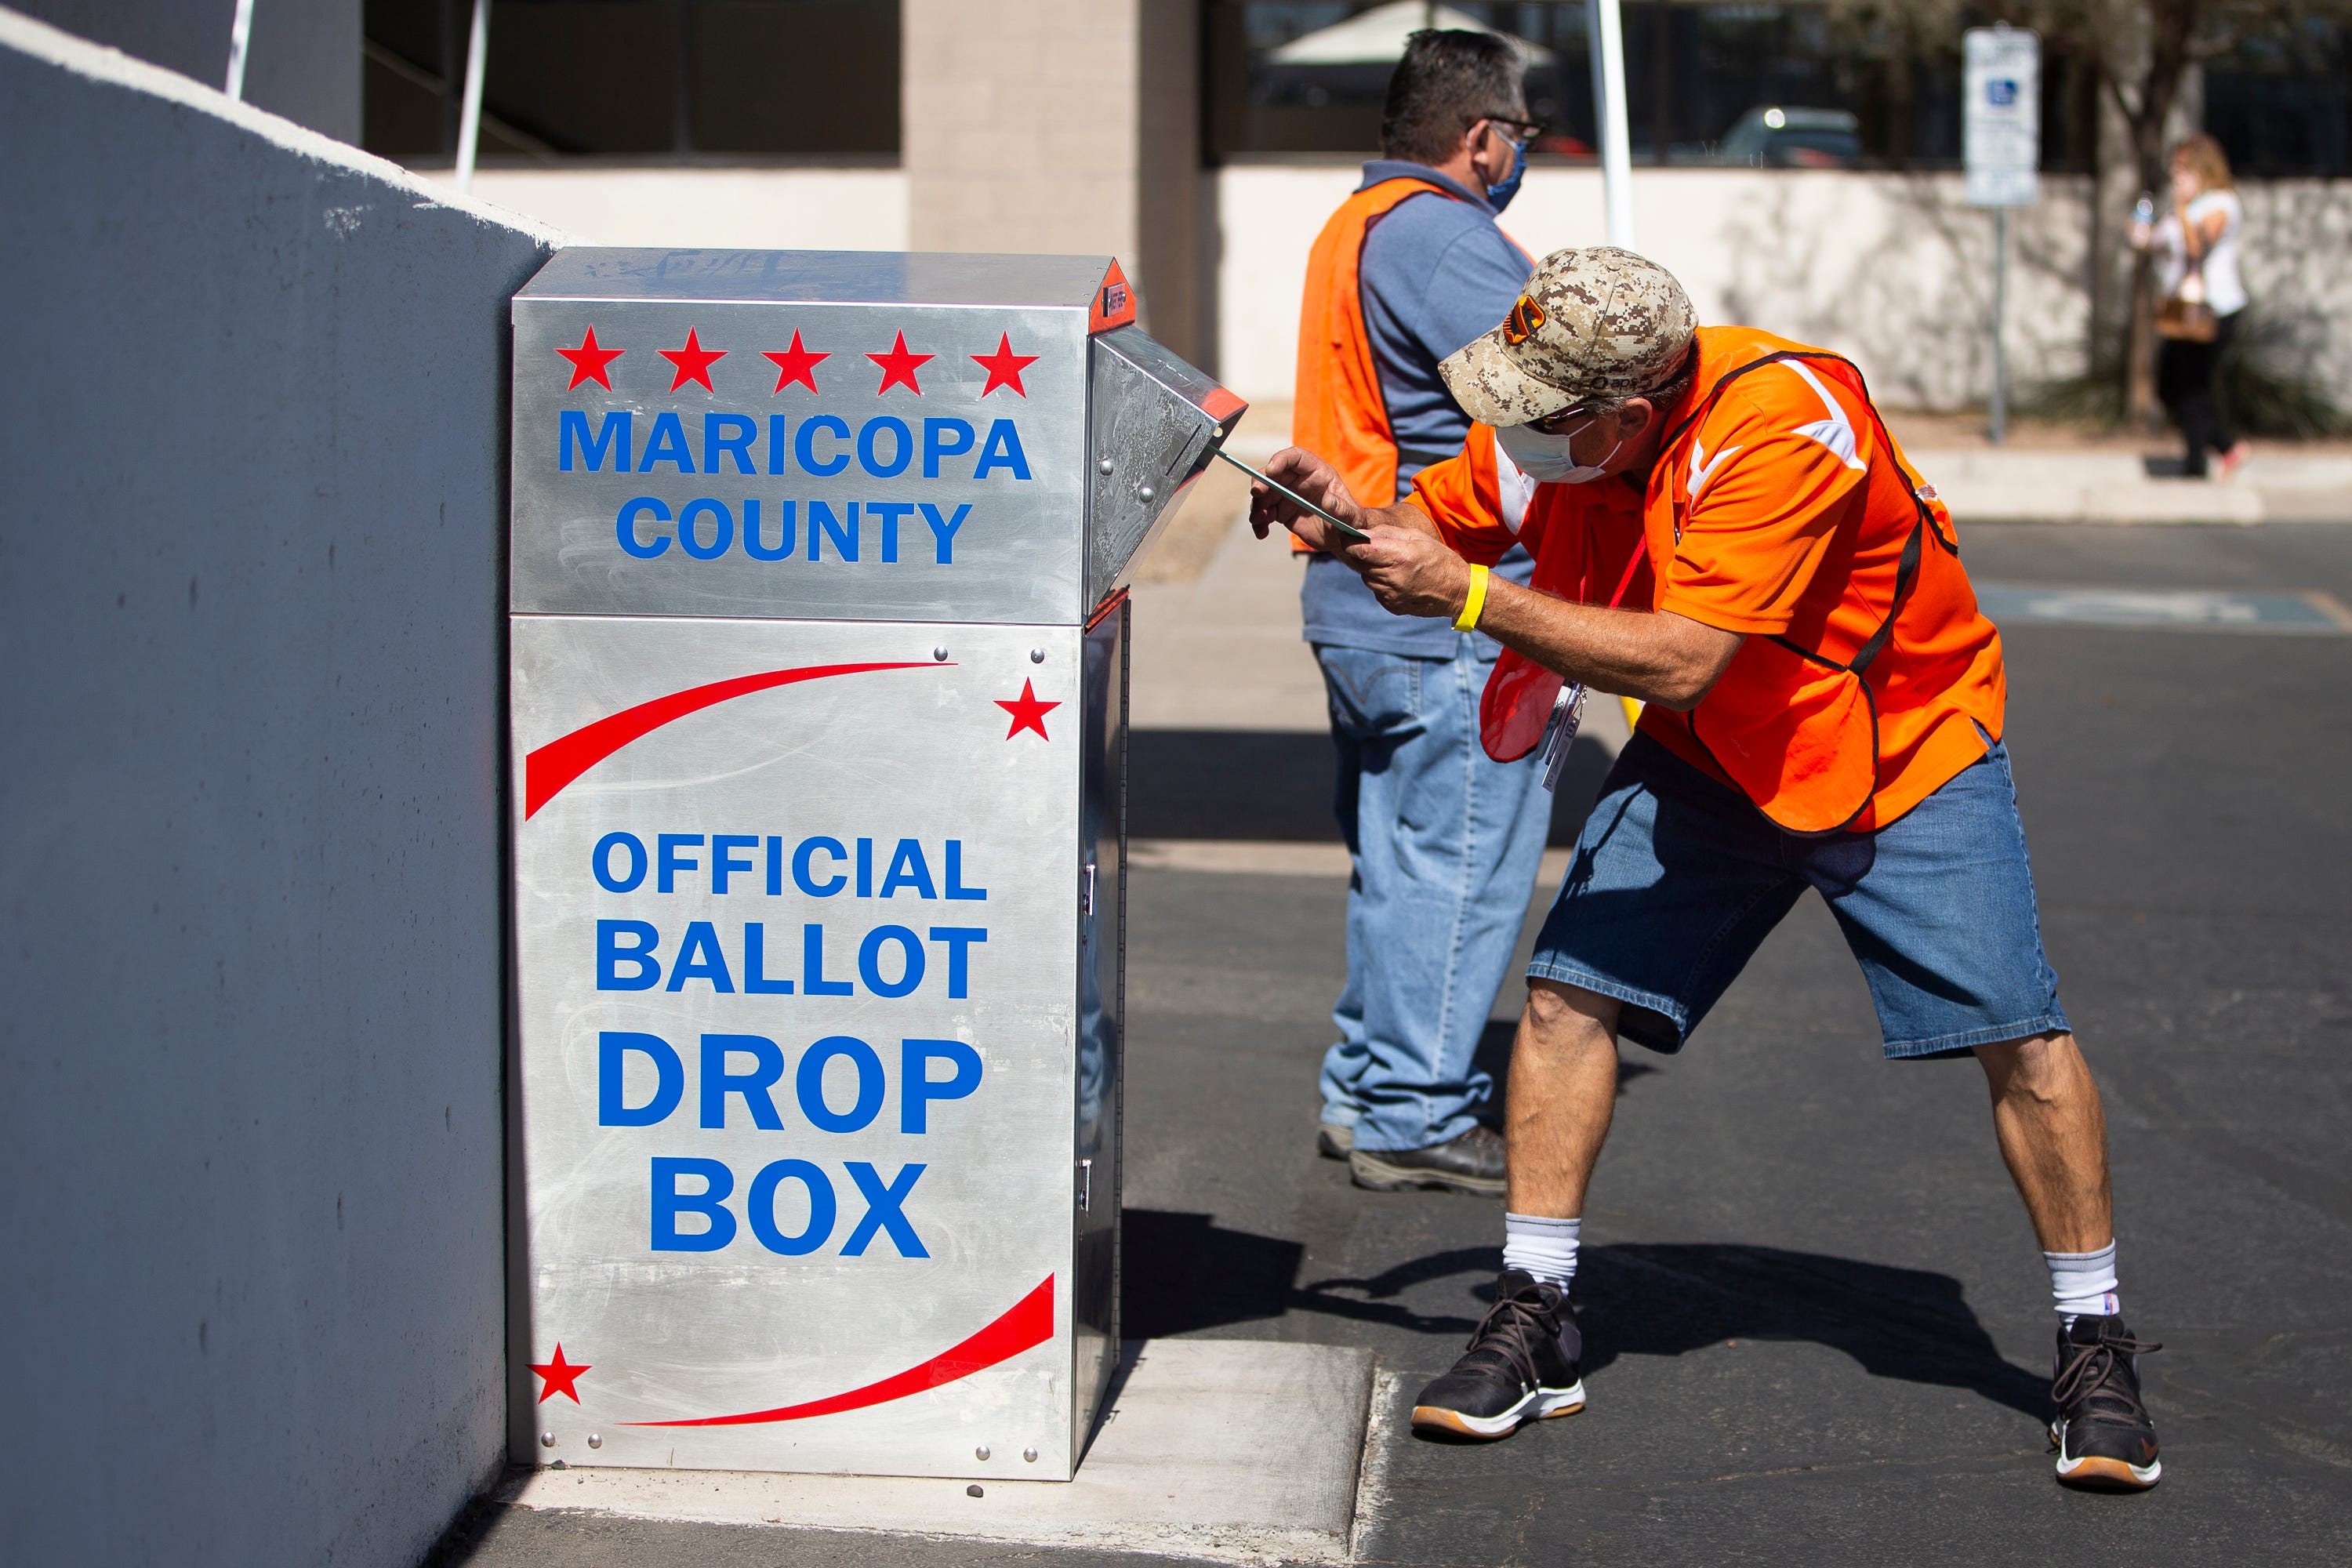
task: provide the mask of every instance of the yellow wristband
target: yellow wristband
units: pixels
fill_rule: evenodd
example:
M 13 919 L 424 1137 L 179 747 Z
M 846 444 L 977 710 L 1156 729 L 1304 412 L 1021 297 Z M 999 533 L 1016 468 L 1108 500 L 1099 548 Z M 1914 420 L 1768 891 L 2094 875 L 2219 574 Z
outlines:
M 1489 567 L 1474 563 L 1471 568 L 1471 581 L 1465 605 L 1454 623 L 1456 629 L 1465 632 L 1475 630 L 1486 602 L 1489 578 Z

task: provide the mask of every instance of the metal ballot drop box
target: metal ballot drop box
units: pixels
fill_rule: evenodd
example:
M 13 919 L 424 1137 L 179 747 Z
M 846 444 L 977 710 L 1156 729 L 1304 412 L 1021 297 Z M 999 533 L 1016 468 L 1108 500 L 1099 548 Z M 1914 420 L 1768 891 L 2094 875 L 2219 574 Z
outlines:
M 511 733 L 514 923 L 512 1444 L 519 1461 L 1038 1479 L 1072 1476 L 1117 1362 L 1128 573 L 1244 405 L 1140 331 L 1128 284 L 1108 258 L 570 249 L 558 253 L 512 301 Z

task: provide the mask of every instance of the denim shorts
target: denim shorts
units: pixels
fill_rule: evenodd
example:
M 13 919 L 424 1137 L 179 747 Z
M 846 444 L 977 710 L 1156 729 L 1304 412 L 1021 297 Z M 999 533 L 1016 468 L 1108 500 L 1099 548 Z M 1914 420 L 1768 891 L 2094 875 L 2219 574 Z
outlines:
M 1889 1058 L 1926 1058 L 2069 1028 L 2042 944 L 2028 854 L 2005 747 L 1990 742 L 1985 754 L 1893 824 L 1873 832 L 1806 837 L 1782 831 L 1741 795 L 1682 761 L 1655 741 L 1638 735 L 1622 750 L 1580 835 L 1572 866 L 1538 940 L 1528 974 L 1620 999 L 1622 1037 L 1663 1052 L 1675 1052 L 1810 884 L 1822 894 L 1866 976 Z

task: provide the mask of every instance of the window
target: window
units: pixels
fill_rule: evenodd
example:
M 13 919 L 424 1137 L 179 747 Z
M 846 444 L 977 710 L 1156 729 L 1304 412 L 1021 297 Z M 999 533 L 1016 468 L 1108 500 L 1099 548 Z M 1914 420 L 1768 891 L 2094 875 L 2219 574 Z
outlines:
M 2352 41 L 2339 24 L 2314 18 L 2294 27 L 2244 41 L 2207 63 L 2204 80 L 2204 124 L 2223 147 L 2239 176 L 2342 175 L 2352 174 Z
M 1924 39 L 1888 24 L 1897 6 L 1873 13 L 1817 4 L 1728 4 L 1675 0 L 1623 0 L 1630 152 L 1636 163 L 1752 163 L 1772 166 L 1957 166 L 1960 157 L 1959 34 Z M 1375 152 L 1385 87 L 1406 32 L 1422 26 L 1483 26 L 1512 37 L 1528 66 L 1528 110 L 1551 129 L 1538 153 L 1590 157 L 1597 140 L 1584 0 L 1360 4 L 1286 0 L 1208 0 L 1208 156 Z M 2044 59 L 2043 136 L 2045 167 L 2073 167 L 2094 103 L 2089 70 L 2062 58 Z
M 1572 153 L 1590 151 L 1591 100 L 1583 3 L 1430 5 L 1412 0 L 1372 5 L 1333 0 L 1207 0 L 1206 129 L 1211 161 L 1238 154 L 1328 152 L 1365 155 L 1377 150 L 1385 90 L 1406 34 L 1434 20 L 1442 27 L 1462 14 L 1513 35 L 1526 66 L 1529 112 L 1562 135 L 1549 137 L 1544 150 Z
M 479 154 L 487 163 L 505 157 L 551 161 L 574 157 L 734 160 L 819 155 L 895 157 L 899 148 L 899 14 L 897 0 L 493 0 Z M 421 164 L 454 155 L 472 0 L 364 0 L 363 144 L 371 151 Z

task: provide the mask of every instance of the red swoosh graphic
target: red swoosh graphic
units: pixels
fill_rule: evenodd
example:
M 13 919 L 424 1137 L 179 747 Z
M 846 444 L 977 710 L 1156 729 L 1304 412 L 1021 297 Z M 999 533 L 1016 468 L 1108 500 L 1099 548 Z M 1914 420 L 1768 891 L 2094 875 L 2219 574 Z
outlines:
M 910 661 L 822 665 L 770 671 L 716 682 L 656 698 L 595 721 L 534 750 L 526 758 L 526 820 L 583 773 L 636 739 L 683 716 L 747 694 L 799 682 L 856 673 L 909 668 L 950 668 L 950 665 Z
M 874 1405 L 920 1393 L 985 1370 L 1051 1338 L 1054 1320 L 1054 1279 L 1051 1275 L 1003 1315 L 959 1344 L 905 1372 L 842 1394 L 798 1405 L 750 1413 L 690 1419 L 620 1424 L 635 1426 L 706 1426 L 761 1424 L 803 1419 Z

